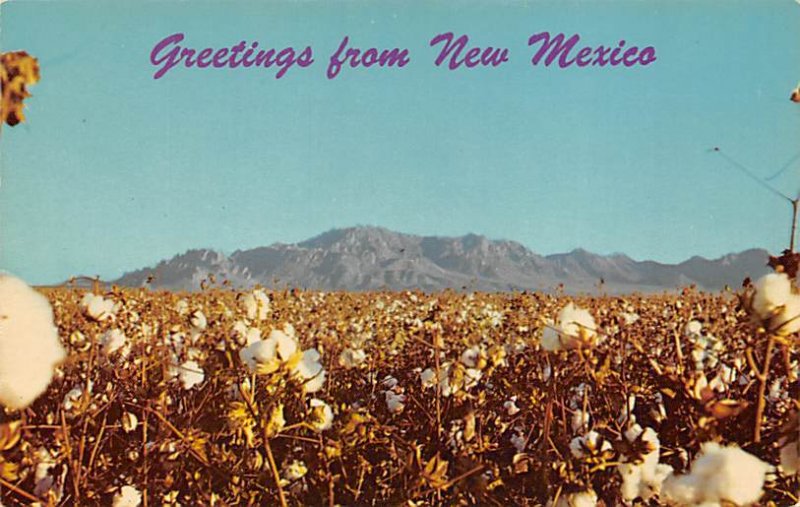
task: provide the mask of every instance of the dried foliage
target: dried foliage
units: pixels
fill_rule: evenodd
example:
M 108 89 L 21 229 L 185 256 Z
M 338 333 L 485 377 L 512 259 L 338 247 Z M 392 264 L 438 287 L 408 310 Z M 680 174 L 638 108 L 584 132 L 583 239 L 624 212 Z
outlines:
M 8 413 L 0 431 L 0 497 L 6 506 L 35 499 L 60 505 L 107 505 L 114 496 L 143 494 L 151 505 L 269 505 L 273 504 L 410 505 L 443 504 L 538 505 L 591 488 L 602 505 L 619 505 L 622 485 L 618 464 L 639 462 L 652 450 L 653 432 L 660 438 L 660 461 L 684 472 L 704 442 L 734 443 L 767 463 L 777 464 L 796 415 L 798 356 L 790 346 L 772 364 L 760 442 L 752 438 L 763 337 L 754 332 L 740 301 L 733 295 L 711 295 L 688 290 L 679 295 L 579 298 L 533 294 L 322 293 L 291 290 L 268 293 L 269 298 L 216 289 L 187 295 L 113 288 L 98 299 L 73 289 L 47 290 L 69 357 L 47 393 L 23 413 Z M 542 333 L 569 300 L 593 314 L 599 337 L 596 346 L 546 353 L 539 344 Z M 299 347 L 282 348 L 250 369 L 239 352 L 260 337 L 280 338 L 293 327 Z M 797 476 L 776 472 L 765 487 L 764 504 L 787 505 L 797 501 Z M 321 389 L 310 394 L 296 371 L 303 352 L 316 348 L 326 376 Z M 653 431 L 638 436 L 626 434 L 632 420 Z M 191 360 L 192 382 L 185 382 L 180 370 Z
M 2 92 L 0 103 L 0 125 L 5 124 L 13 126 L 24 121 L 23 100 L 30 96 L 27 87 L 39 81 L 39 66 L 37 60 L 24 51 L 0 53 L 0 84 Z
M 780 256 L 770 256 L 768 265 L 776 271 L 786 273 L 791 278 L 796 279 L 798 274 L 798 270 L 800 267 L 800 253 L 793 252 L 789 250 L 784 250 Z

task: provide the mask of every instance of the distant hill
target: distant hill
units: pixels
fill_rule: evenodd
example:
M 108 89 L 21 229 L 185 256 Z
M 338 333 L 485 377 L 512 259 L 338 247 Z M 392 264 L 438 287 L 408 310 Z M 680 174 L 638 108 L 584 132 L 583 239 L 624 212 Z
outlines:
M 202 249 L 191 250 L 156 265 L 127 273 L 114 282 L 120 285 L 137 287 L 146 285 L 173 290 L 197 290 L 202 280 L 213 274 L 218 282 L 228 279 L 233 287 L 248 287 L 257 284 L 267 287 L 292 287 L 322 290 L 348 290 L 352 291 L 417 289 L 433 291 L 449 288 L 488 291 L 526 290 L 553 291 L 562 283 L 567 292 L 597 292 L 600 280 L 604 281 L 603 290 L 611 293 L 664 291 L 694 284 L 704 290 L 719 290 L 725 286 L 738 287 L 746 276 L 757 277 L 767 272 L 768 253 L 763 250 L 753 249 L 711 260 L 695 257 L 676 265 L 645 261 L 636 261 L 622 254 L 601 256 L 579 249 L 563 254 L 541 256 L 513 241 L 497 241 L 473 234 L 457 237 L 425 237 L 399 233 L 376 227 L 355 227 L 332 230 L 298 244 L 278 244 L 235 252 L 228 256 L 214 250 Z

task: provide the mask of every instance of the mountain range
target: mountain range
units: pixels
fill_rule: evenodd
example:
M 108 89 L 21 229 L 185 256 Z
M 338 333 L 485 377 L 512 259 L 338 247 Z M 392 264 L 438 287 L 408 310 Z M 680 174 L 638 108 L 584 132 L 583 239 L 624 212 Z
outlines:
M 258 285 L 274 288 L 292 287 L 326 291 L 339 290 L 357 291 L 418 289 L 432 291 L 447 289 L 490 291 L 534 290 L 550 292 L 561 287 L 571 293 L 604 291 L 609 293 L 658 292 L 694 285 L 703 290 L 719 290 L 727 286 L 738 287 L 746 276 L 757 277 L 767 272 L 768 253 L 764 250 L 752 249 L 711 260 L 696 256 L 678 264 L 664 264 L 652 261 L 637 261 L 621 254 L 604 256 L 577 249 L 568 253 L 542 256 L 513 241 L 488 239 L 484 236 L 469 234 L 459 237 L 418 236 L 400 233 L 377 227 L 353 227 L 332 230 L 297 244 L 281 244 L 236 251 L 229 255 L 211 249 L 193 249 L 150 267 L 127 273 L 113 282 L 122 286 L 177 290 L 198 290 L 205 279 L 213 275 L 217 284 L 227 280 L 231 287 L 242 288 Z

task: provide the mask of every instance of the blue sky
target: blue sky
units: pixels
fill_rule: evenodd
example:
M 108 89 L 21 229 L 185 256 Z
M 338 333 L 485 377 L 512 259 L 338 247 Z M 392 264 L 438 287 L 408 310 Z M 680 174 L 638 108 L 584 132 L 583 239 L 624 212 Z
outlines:
M 80 273 L 112 277 L 197 246 L 226 251 L 304 239 L 334 227 L 370 224 L 416 234 L 459 235 L 470 232 L 519 241 L 542 255 L 582 247 L 600 253 L 624 252 L 635 258 L 674 262 L 696 255 L 711 257 L 756 246 L 778 251 L 788 244 L 789 206 L 749 181 L 708 150 L 717 145 L 764 177 L 771 174 L 800 151 L 800 107 L 787 100 L 800 75 L 800 6 L 793 1 L 711 2 L 489 2 L 321 2 L 54 2 L 13 0 L 2 4 L 0 45 L 4 51 L 23 48 L 40 59 L 42 78 L 28 101 L 27 124 L 3 129 L 1 145 L 0 266 L 35 283 L 55 282 Z M 157 81 L 148 54 L 158 41 L 174 32 L 186 33 L 186 46 L 219 48 L 257 40 L 262 47 L 313 46 L 316 63 L 305 69 L 293 68 L 279 81 L 273 69 L 173 69 Z M 648 67 L 563 69 L 531 66 L 527 38 L 540 31 L 578 33 L 587 45 L 654 45 L 659 59 Z M 427 42 L 446 31 L 469 35 L 475 45 L 509 47 L 510 61 L 497 68 L 448 70 L 432 65 L 437 53 Z M 404 69 L 344 69 L 334 81 L 325 78 L 326 62 L 346 34 L 357 47 L 409 48 L 412 60 Z M 773 183 L 793 196 L 800 188 L 797 164 Z

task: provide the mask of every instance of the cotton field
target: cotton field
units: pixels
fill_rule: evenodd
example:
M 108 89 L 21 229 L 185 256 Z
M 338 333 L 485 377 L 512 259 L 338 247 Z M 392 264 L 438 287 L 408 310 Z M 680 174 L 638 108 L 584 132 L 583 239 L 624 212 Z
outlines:
M 776 272 L 735 293 L 707 294 L 688 289 L 679 294 L 617 297 L 575 297 L 543 294 L 373 293 L 209 289 L 193 294 L 97 287 L 93 290 L 63 288 L 35 291 L 11 276 L 0 277 L 0 406 L 0 502 L 4 505 L 452 505 L 456 504 L 569 506 L 664 505 L 792 505 L 798 503 L 800 462 L 798 421 L 800 296 L 788 275 Z

